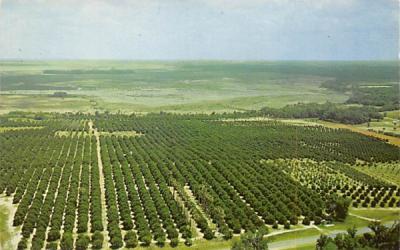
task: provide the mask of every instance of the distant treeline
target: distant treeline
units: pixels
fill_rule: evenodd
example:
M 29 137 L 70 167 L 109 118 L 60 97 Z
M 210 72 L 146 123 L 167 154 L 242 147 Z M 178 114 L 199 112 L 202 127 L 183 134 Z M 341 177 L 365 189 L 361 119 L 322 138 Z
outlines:
M 282 108 L 275 108 L 265 107 L 258 111 L 261 115 L 265 116 L 269 116 L 279 118 L 317 118 L 322 120 L 338 122 L 348 124 L 358 124 L 367 122 L 373 119 L 382 119 L 383 115 L 379 113 L 376 108 L 363 106 L 361 107 L 350 107 L 342 105 L 327 102 L 323 104 L 313 103 L 300 103 L 292 105 L 288 105 Z
M 399 78 L 399 66 L 397 61 L 324 61 L 300 61 L 250 62 L 188 62 L 180 65 L 185 69 L 210 72 L 220 72 L 224 73 L 229 72 L 243 73 L 245 74 L 263 72 L 268 72 L 281 74 L 289 76 L 308 75 L 328 77 L 336 80 L 330 81 L 332 85 L 342 84 L 347 85 L 351 83 L 366 83 L 389 82 L 398 82 Z
M 67 97 L 68 93 L 63 91 L 59 91 L 55 92 L 52 94 L 48 96 L 52 97 L 60 97 L 62 98 Z
M 43 74 L 131 74 L 135 73 L 135 70 L 125 69 L 95 69 L 87 70 L 75 69 L 73 70 L 43 70 Z
M 342 92 L 351 92 L 351 96 L 345 103 L 352 104 L 361 104 L 365 105 L 378 106 L 380 109 L 380 111 L 386 111 L 399 109 L 400 105 L 399 96 L 400 93 L 398 84 L 382 84 L 382 83 L 375 85 L 372 83 L 366 85 L 362 85 L 358 83 L 353 83 L 343 82 L 336 80 L 330 80 L 332 81 L 327 81 L 321 84 L 321 87 L 327 88 L 335 91 Z
M 379 106 L 382 111 L 391 110 L 395 110 L 399 108 L 399 84 L 391 84 L 393 85 L 379 86 L 361 86 L 353 88 L 352 92 L 352 96 L 350 98 L 346 103 L 355 103 L 359 104 L 368 105 Z

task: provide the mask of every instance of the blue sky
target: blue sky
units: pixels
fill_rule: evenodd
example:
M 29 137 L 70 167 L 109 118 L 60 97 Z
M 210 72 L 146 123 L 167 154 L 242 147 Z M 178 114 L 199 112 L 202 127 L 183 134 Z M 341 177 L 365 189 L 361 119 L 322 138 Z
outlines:
M 395 0 L 130 0 L 53 0 L 0 0 L 0 58 L 29 59 L 145 59 L 179 60 L 204 59 L 239 60 L 352 60 L 397 59 L 399 47 L 399 2 Z

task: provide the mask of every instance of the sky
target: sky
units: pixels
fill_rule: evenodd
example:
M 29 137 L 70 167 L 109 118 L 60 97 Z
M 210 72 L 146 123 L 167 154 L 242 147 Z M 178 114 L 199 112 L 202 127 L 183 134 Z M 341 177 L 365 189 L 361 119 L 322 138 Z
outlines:
M 116 0 L 0 0 L 0 59 L 118 59 L 141 60 L 391 60 L 398 59 L 399 51 L 399 0 Z

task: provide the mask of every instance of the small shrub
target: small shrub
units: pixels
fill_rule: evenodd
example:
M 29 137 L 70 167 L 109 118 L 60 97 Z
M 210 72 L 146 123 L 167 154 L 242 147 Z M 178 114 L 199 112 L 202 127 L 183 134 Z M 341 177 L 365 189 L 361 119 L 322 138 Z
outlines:
M 86 235 L 85 234 L 81 234 L 79 235 L 78 236 L 78 237 L 76 241 L 76 246 L 75 246 L 77 250 L 86 250 L 88 247 L 90 242 L 90 238 Z
M 303 225 L 310 225 L 310 221 L 309 217 L 305 217 L 302 222 Z
M 178 238 L 174 238 L 170 240 L 172 241 L 170 243 L 171 247 L 177 247 L 179 243 L 179 242 Z

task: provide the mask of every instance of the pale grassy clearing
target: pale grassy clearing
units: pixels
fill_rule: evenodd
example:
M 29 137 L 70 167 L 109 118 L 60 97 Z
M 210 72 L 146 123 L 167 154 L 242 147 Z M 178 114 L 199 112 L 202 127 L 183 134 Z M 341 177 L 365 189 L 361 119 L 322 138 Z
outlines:
M 13 216 L 16 212 L 17 206 L 12 204 L 12 197 L 7 197 L 2 194 L 0 196 L 0 249 L 16 249 L 20 238 L 21 238 L 20 231 L 20 227 L 13 227 Z
M 109 136 L 126 137 L 135 137 L 142 136 L 143 134 L 139 132 L 135 131 L 131 130 L 133 131 L 117 131 L 111 132 L 105 131 L 99 132 L 99 135 L 104 136 Z
M 388 141 L 388 143 L 398 146 L 400 146 L 400 138 L 398 137 L 390 136 L 382 134 L 377 132 L 371 131 L 369 131 L 363 128 L 361 128 L 355 125 L 351 125 L 336 123 L 325 121 L 318 121 L 318 123 L 327 127 L 332 128 L 342 129 L 346 129 L 350 130 L 354 132 L 360 133 L 367 136 L 374 137 L 379 139 Z
M 61 60 L 57 61 L 51 60 L 53 61 L 4 61 L 0 62 L 0 72 L 19 72 L 22 70 L 26 72 L 41 73 L 43 69 L 60 70 L 89 69 L 93 69 L 102 70 L 115 68 L 122 69 L 152 70 L 171 70 L 175 68 L 173 63 L 154 61 L 130 61 L 102 60 L 71 60 L 63 61 Z
M 61 136 L 70 137 L 77 137 L 82 135 L 84 136 L 88 136 L 89 134 L 89 133 L 85 131 L 81 132 L 83 131 L 67 131 L 63 130 L 63 131 L 60 130 L 55 132 L 55 136 L 63 137 Z
M 10 117 L 7 119 L 11 121 L 22 122 L 32 122 L 34 123 L 38 121 L 36 120 L 31 118 L 23 117 Z
M 39 126 L 30 126 L 28 127 L 0 127 L 0 133 L 10 131 L 27 130 L 31 130 L 42 129 L 45 127 Z
M 9 111 L 27 109 L 31 111 L 57 111 L 64 112 L 73 111 L 92 112 L 96 111 L 125 112 L 157 112 L 161 111 L 176 112 L 226 112 L 258 109 L 265 106 L 279 107 L 298 102 L 342 102 L 349 98 L 347 94 L 335 92 L 320 87 L 322 83 L 334 78 L 311 73 L 306 75 L 297 73 L 287 74 L 273 70 L 274 63 L 251 62 L 245 63 L 223 62 L 160 62 L 150 61 L 146 62 L 134 61 L 55 61 L 15 62 L 0 62 L 0 71 L 4 77 L 1 93 L 8 95 L 1 104 L 1 110 Z M 59 100 L 48 96 L 59 90 L 68 92 L 68 97 Z M 59 70 L 51 74 L 42 71 Z M 73 100 L 74 104 L 68 101 Z
M 369 123 L 358 124 L 360 125 L 355 125 L 355 127 L 366 130 L 370 130 L 379 133 L 383 134 L 384 132 L 388 132 L 393 133 L 400 136 L 400 118 L 384 117 L 384 119 L 377 121 L 372 121 L 368 124 Z M 398 110 L 396 115 L 396 111 L 391 113 L 394 117 L 398 116 L 400 111 L 399 112 Z
M 334 102 L 340 102 L 345 101 L 347 97 L 329 92 L 314 86 L 315 90 L 309 92 L 305 89 L 301 95 L 292 89 L 287 89 L 283 86 L 269 86 L 272 88 L 263 90 L 255 89 L 246 89 L 235 88 L 216 90 L 211 89 L 183 88 L 136 89 L 132 90 L 106 89 L 66 91 L 69 95 L 64 98 L 57 98 L 48 96 L 54 93 L 54 91 L 34 91 L 28 90 L 7 92 L 7 96 L 2 91 L 0 106 L 4 111 L 26 110 L 29 111 L 52 111 L 67 112 L 71 111 L 94 112 L 94 110 L 115 112 L 120 111 L 124 113 L 137 112 L 157 112 L 161 111 L 176 112 L 194 112 L 201 113 L 243 111 L 259 109 L 266 106 L 275 107 L 282 107 L 288 104 L 292 104 L 304 101 L 322 103 L 328 100 Z
M 281 234 L 269 236 L 270 235 L 265 236 L 269 239 L 270 242 L 274 242 L 288 240 L 312 236 L 319 235 L 322 233 L 316 228 L 312 227 L 308 227 L 303 229 L 297 230 L 289 231 L 281 233 Z
M 46 95 L 6 95 L 0 93 L 0 113 L 7 113 L 13 111 L 40 112 L 73 112 L 80 111 L 84 112 L 93 111 L 92 105 L 89 100 L 84 97 L 72 97 L 60 98 L 50 97 Z
M 350 211 L 353 214 L 365 217 L 371 219 L 379 220 L 383 222 L 398 220 L 400 219 L 400 208 L 351 208 Z
M 249 121 L 253 122 L 256 121 L 260 122 L 267 121 L 277 121 L 294 125 L 303 126 L 320 126 L 322 125 L 318 123 L 311 120 L 295 119 L 286 119 L 276 118 L 264 117 L 260 116 L 260 117 L 239 118 L 233 118 L 221 119 L 221 121 L 226 122 L 238 122 Z
M 395 162 L 393 163 L 375 163 L 371 165 L 355 166 L 356 169 L 369 175 L 396 185 L 400 186 L 400 162 Z
M 291 247 L 284 249 L 287 250 L 315 250 L 316 246 L 315 248 L 315 243 L 311 243 L 313 244 L 301 244 L 294 246 L 289 246 Z
M 387 117 L 394 119 L 400 120 L 400 110 L 395 110 L 393 111 L 389 111 L 385 112 Z
M 360 86 L 360 88 L 390 88 L 393 86 L 391 85 L 364 85 Z
M 109 132 L 107 131 L 97 132 L 99 136 L 109 136 L 126 137 L 133 137 L 142 136 L 143 134 L 139 132 L 135 131 L 131 130 L 133 131 L 119 131 Z M 60 130 L 55 132 L 55 136 L 59 136 L 59 137 L 63 136 L 70 137 L 74 137 L 79 135 L 80 136 L 83 132 L 83 136 L 89 136 L 90 134 L 86 131 L 70 131 Z M 93 134 L 93 130 L 89 130 L 91 131 L 89 132 Z
M 340 222 L 334 222 L 332 226 L 332 224 L 328 225 L 324 225 L 318 226 L 319 228 L 323 230 L 324 233 L 329 233 L 333 231 L 340 230 L 346 230 L 349 228 L 353 227 L 353 226 L 357 228 L 366 227 L 369 225 L 370 221 L 354 216 L 350 215 L 348 215 L 345 220 L 346 221 Z

